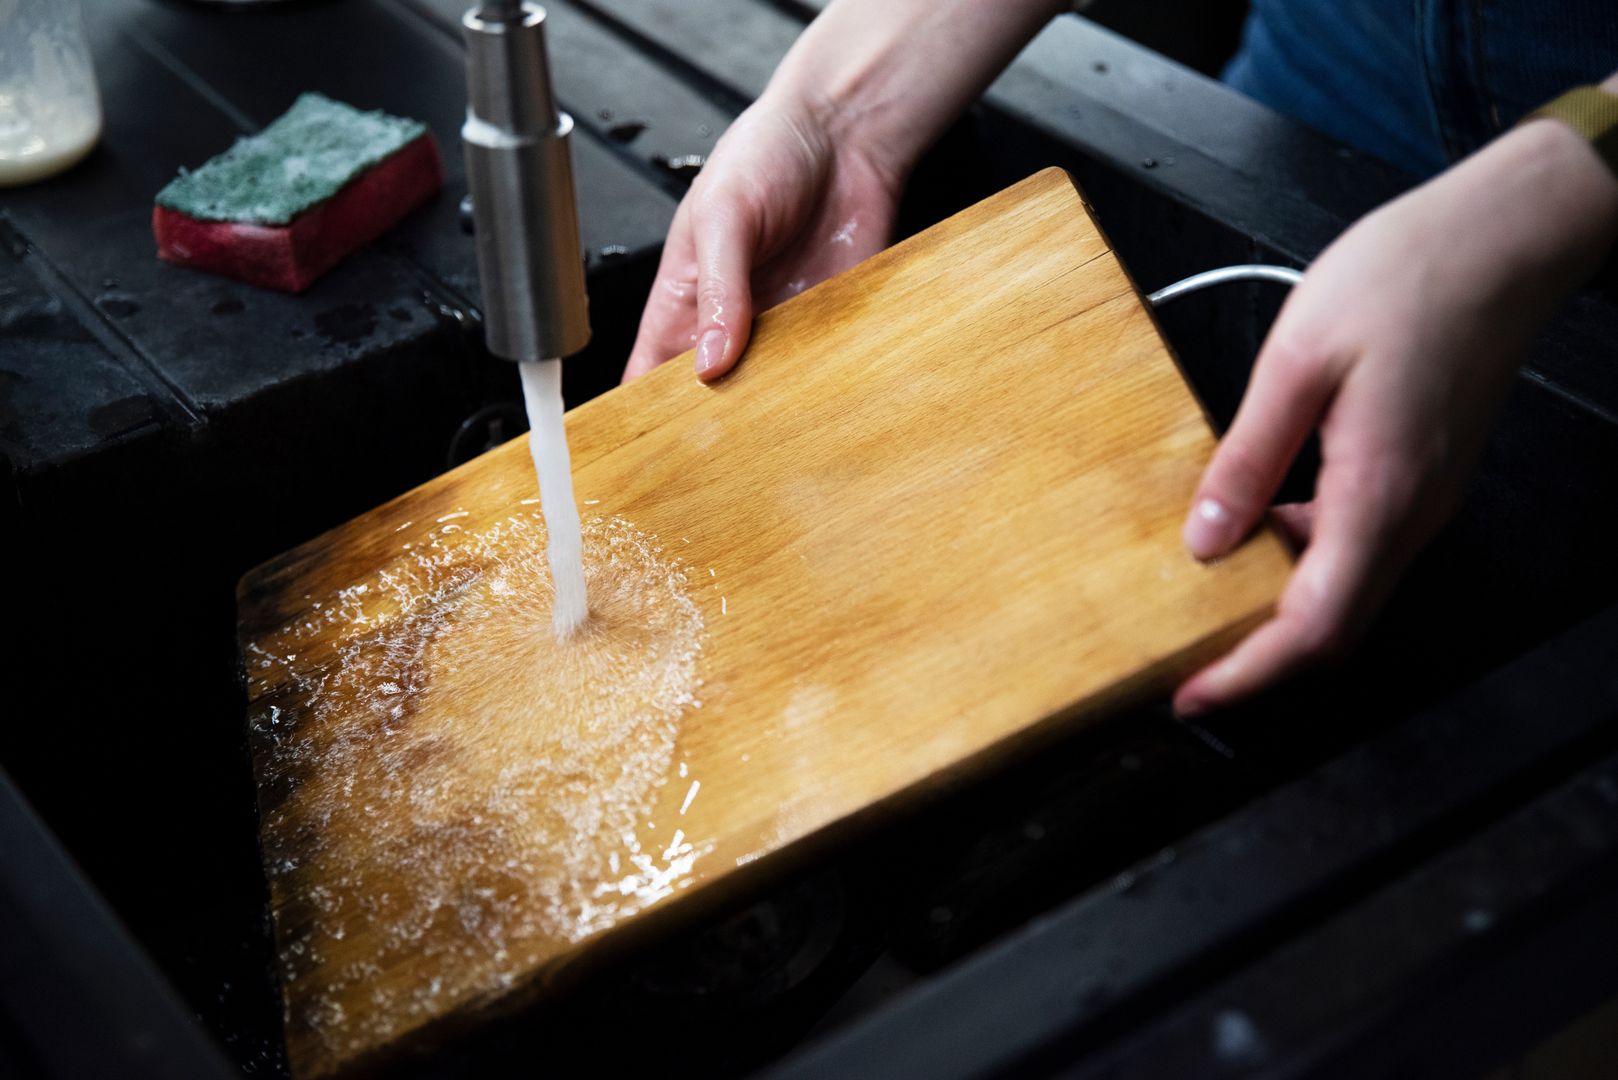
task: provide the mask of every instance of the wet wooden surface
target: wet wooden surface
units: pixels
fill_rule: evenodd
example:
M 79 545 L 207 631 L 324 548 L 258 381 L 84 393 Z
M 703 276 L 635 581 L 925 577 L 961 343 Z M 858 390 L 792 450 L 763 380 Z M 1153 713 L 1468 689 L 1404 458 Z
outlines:
M 1141 300 L 1064 173 L 1049 169 L 762 316 L 742 367 L 714 388 L 697 384 L 686 356 L 568 416 L 598 636 L 569 647 L 552 642 L 527 439 L 512 442 L 251 572 L 240 585 L 240 622 L 293 1067 L 298 1076 L 325 1075 L 527 998 L 597 947 L 696 896 L 719 897 L 844 829 L 990 764 L 1014 749 L 1167 688 L 1267 612 L 1289 568 L 1282 545 L 1267 532 L 1215 567 L 1196 564 L 1179 543 L 1180 519 L 1214 438 Z

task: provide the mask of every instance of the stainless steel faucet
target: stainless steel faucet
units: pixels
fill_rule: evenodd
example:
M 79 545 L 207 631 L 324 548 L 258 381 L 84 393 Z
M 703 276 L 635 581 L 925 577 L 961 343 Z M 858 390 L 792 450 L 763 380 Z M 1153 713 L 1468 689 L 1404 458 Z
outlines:
M 590 338 L 583 258 L 569 146 L 573 120 L 558 108 L 553 92 L 545 42 L 543 8 L 520 0 L 489 1 L 469 9 L 462 18 L 468 63 L 468 111 L 462 132 L 471 197 L 487 346 L 492 353 L 515 362 L 559 358 L 581 351 Z

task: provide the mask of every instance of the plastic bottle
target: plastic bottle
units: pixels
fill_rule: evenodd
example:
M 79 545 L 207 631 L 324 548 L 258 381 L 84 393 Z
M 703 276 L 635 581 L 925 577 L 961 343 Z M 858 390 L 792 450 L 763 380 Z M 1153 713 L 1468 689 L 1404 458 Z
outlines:
M 102 112 L 90 55 L 77 0 L 0 0 L 0 187 L 18 186 L 56 175 L 80 161 L 96 144 L 102 128 Z

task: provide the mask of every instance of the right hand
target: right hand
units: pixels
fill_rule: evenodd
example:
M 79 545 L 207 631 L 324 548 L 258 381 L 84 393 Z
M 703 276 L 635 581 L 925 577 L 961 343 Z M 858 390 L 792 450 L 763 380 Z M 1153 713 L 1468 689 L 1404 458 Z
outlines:
M 753 315 L 857 263 L 888 245 L 904 171 L 836 132 L 806 104 L 774 102 L 766 96 L 739 116 L 720 140 L 676 212 L 624 376 L 625 382 L 694 347 L 696 374 L 705 382 L 720 378 L 734 366 L 747 346 Z

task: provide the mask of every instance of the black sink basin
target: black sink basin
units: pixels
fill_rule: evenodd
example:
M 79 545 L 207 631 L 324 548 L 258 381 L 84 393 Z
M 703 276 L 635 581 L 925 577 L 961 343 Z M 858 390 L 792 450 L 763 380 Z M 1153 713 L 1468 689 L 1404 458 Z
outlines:
M 206 144 L 228 140 L 230 118 L 198 97 L 203 84 L 260 123 L 295 90 L 347 79 L 361 97 L 365 74 L 411 58 L 413 80 L 380 105 L 435 116 L 450 161 L 461 92 L 458 53 L 434 3 L 297 4 L 256 18 L 161 4 L 108 9 L 95 29 L 104 86 L 138 86 L 221 129 L 206 135 L 114 138 L 70 181 L 0 200 L 0 288 L 13 311 L 0 399 L 20 385 L 62 416 L 56 429 L 7 427 L 4 518 L 13 577 L 10 722 L 0 726 L 0 763 L 233 1065 L 257 1076 L 284 1071 L 234 634 L 234 582 L 249 567 L 520 431 L 515 372 L 481 352 L 470 246 L 453 221 L 458 188 L 302 298 L 272 297 L 157 265 L 146 250 L 140 193 Z M 465 1041 L 420 1064 L 431 1075 L 482 1075 L 543 1045 L 551 1062 L 589 1054 L 627 1024 L 709 1074 L 738 1072 L 778 1058 L 815 1026 L 855 1016 L 1160 847 L 1455 691 L 1618 598 L 1610 539 L 1618 512 L 1618 386 L 1591 368 L 1618 325 L 1611 306 L 1584 298 L 1537 345 L 1463 510 L 1408 576 L 1365 645 L 1340 669 L 1198 726 L 1175 723 L 1160 706 L 1120 718 L 888 828 L 738 911 L 603 972 L 564 1003 Z M 1354 214 L 1400 188 L 1402 179 L 1095 28 L 1070 20 L 1055 41 L 1086 60 L 1064 84 L 1033 54 L 931 153 L 913 180 L 900 223 L 912 232 L 1050 163 L 1072 170 L 1128 269 L 1144 289 L 1229 262 L 1304 263 Z M 610 389 L 629 350 L 671 206 L 688 178 L 658 168 L 623 128 L 625 84 L 587 71 L 570 92 L 611 94 L 617 108 L 565 101 L 583 120 L 581 168 L 595 342 L 566 368 L 571 405 Z M 1160 311 L 1160 322 L 1216 426 L 1228 422 L 1282 294 L 1273 284 L 1238 284 L 1190 296 Z M 755 91 L 707 74 L 584 3 L 560 5 L 582 48 L 616 49 L 634 66 L 723 118 Z M 266 50 L 306 42 L 308 54 L 249 79 L 231 68 L 255 39 Z M 83 923 L 0 928 L 73 950 Z M 66 1030 L 13 1039 L 49 1073 Z M 1307 498 L 1314 465 L 1306 453 L 1286 491 Z M 770 20 L 788 19 L 792 5 L 759 3 Z

